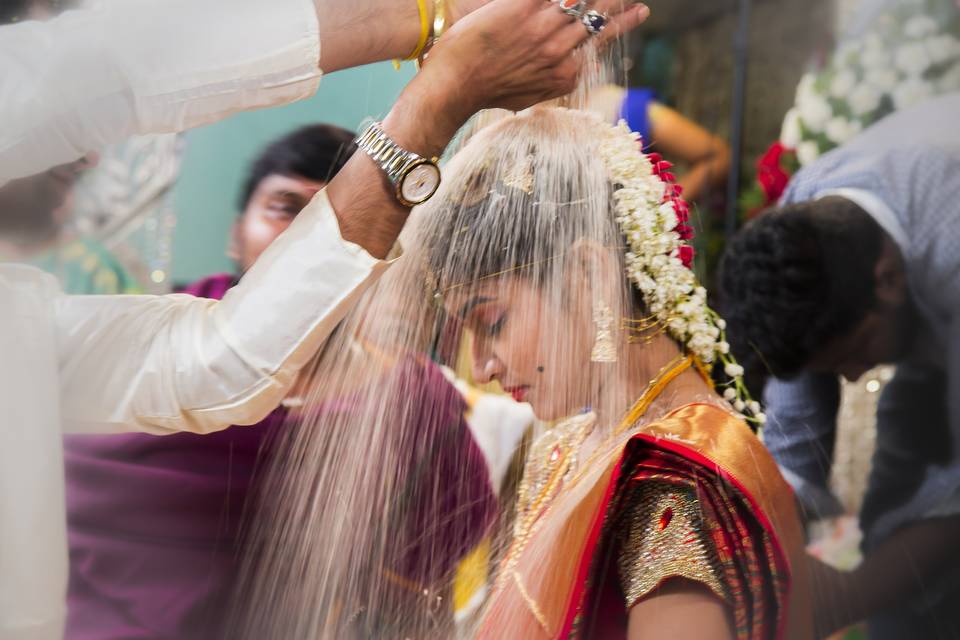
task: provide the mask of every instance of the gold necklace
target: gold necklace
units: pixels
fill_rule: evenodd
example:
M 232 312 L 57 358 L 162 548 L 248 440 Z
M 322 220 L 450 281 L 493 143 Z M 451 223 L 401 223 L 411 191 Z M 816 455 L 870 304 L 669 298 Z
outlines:
M 538 459 L 535 467 L 531 466 L 529 475 L 526 471 L 518 489 L 518 510 L 513 540 L 507 554 L 503 572 L 509 575 L 532 536 L 534 526 L 545 512 L 566 476 L 574 469 L 577 452 L 594 427 L 596 419 L 594 415 L 583 415 L 561 423 L 569 425 L 572 421 L 577 428 L 569 432 L 568 437 L 562 432 L 551 438 L 549 432 L 539 439 L 530 455 L 532 461 Z M 629 410 L 614 432 L 611 438 L 618 437 L 638 421 L 653 402 L 671 382 L 693 365 L 695 361 L 693 356 L 680 354 L 664 366 Z M 610 442 L 609 437 L 594 452 L 571 480 L 576 482 L 584 471 L 590 468 L 595 459 L 606 450 L 606 444 Z

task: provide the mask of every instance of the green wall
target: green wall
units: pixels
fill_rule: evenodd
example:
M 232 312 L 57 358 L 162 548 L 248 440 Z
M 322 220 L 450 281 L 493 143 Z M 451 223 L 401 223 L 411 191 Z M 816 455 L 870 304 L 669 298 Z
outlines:
M 189 132 L 186 137 L 187 144 L 180 179 L 174 191 L 174 205 L 178 216 L 173 245 L 173 282 L 184 283 L 215 272 L 232 270 L 231 262 L 225 257 L 229 229 L 237 213 L 236 199 L 248 166 L 257 152 L 274 139 L 302 125 L 325 121 L 354 130 L 367 118 L 384 116 L 404 85 L 413 76 L 413 66 L 408 63 L 397 73 L 389 62 L 337 73 L 323 78 L 316 96 L 295 104 L 240 114 L 224 121 Z

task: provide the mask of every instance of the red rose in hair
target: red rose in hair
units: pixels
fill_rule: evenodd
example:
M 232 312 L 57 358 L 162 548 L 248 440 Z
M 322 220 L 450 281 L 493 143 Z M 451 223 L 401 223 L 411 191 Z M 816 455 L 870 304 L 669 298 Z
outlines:
M 676 183 L 676 177 L 670 170 L 674 164 L 664 160 L 659 153 L 650 153 L 646 156 L 652 166 L 652 172 L 665 184 L 663 202 L 671 204 L 675 212 L 679 224 L 674 229 L 682 241 L 687 242 L 694 238 L 694 228 L 688 224 L 690 215 L 689 205 L 682 197 L 682 187 Z M 686 268 L 692 268 L 695 252 L 692 246 L 683 245 L 678 248 L 677 255 Z
M 693 261 L 695 256 L 695 251 L 693 247 L 688 245 L 683 245 L 678 248 L 678 257 L 686 268 L 692 268 Z

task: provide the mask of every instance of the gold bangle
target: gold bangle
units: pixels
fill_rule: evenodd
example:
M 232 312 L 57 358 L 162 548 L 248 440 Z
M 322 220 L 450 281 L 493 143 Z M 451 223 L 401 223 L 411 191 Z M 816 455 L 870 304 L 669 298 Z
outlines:
M 416 62 L 418 72 L 423 65 L 425 59 L 429 52 L 445 31 L 446 19 L 446 0 L 434 0 L 434 20 L 429 39 L 427 44 L 421 52 Z
M 431 44 L 435 43 L 442 35 L 444 33 L 446 25 L 446 0 L 435 0 L 434 9 L 435 7 L 433 26 L 431 37 Z
M 426 0 L 417 0 L 417 3 L 421 25 L 421 33 L 416 47 L 410 55 L 403 59 L 403 61 L 409 61 L 418 59 L 426 46 L 430 36 L 431 26 L 426 4 Z M 401 60 L 394 59 L 393 63 L 396 70 L 400 68 Z

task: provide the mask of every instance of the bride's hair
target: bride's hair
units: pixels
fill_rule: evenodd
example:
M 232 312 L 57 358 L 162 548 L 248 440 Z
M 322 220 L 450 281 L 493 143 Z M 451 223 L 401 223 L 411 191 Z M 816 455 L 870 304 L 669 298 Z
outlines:
M 600 159 L 595 128 L 609 126 L 582 112 L 561 108 L 537 108 L 502 120 L 480 131 L 446 168 L 441 192 L 418 213 L 418 250 L 423 250 L 438 294 L 442 294 L 506 272 L 529 279 L 542 288 L 560 282 L 552 276 L 563 271 L 574 246 L 587 239 L 623 253 L 624 242 L 613 213 L 612 187 L 606 168 Z

